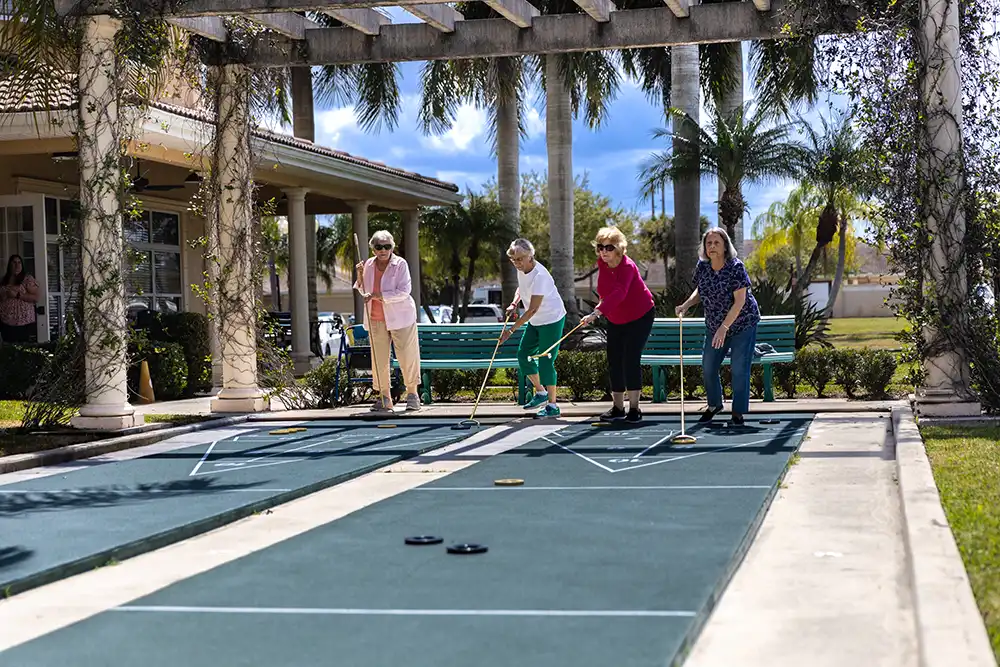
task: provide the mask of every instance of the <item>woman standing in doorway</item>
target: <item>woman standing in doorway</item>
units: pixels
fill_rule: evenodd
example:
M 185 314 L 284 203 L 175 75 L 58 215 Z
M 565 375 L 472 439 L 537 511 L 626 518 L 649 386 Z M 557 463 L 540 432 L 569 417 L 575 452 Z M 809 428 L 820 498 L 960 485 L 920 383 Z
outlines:
M 598 258 L 598 278 L 597 291 L 600 301 L 592 313 L 581 319 L 587 325 L 603 315 L 607 318 L 607 358 L 614 406 L 599 417 L 603 421 L 626 421 L 632 423 L 641 422 L 642 416 L 639 406 L 642 386 L 641 355 L 651 331 L 655 315 L 653 296 L 644 282 L 636 265 L 626 254 L 627 238 L 617 227 L 604 227 L 598 231 L 594 243 Z M 629 411 L 624 410 L 624 398 L 627 391 L 629 400 Z
M 703 238 L 694 277 L 695 289 L 686 301 L 675 308 L 678 317 L 682 317 L 690 307 L 700 302 L 704 308 L 706 334 L 702 360 L 703 378 L 708 406 L 699 421 L 708 422 L 724 408 L 720 371 L 727 353 L 731 356 L 733 402 L 731 422 L 738 426 L 744 425 L 744 415 L 749 411 L 750 375 L 760 311 L 757 303 L 751 292 L 750 278 L 726 231 L 720 228 L 708 229 Z
M 38 286 L 33 277 L 24 271 L 22 256 L 15 254 L 9 257 L 6 273 L 0 282 L 0 339 L 5 343 L 23 343 L 30 342 L 36 326 L 35 306 L 38 296 Z
M 388 231 L 380 230 L 372 234 L 369 244 L 375 256 L 356 265 L 358 276 L 355 286 L 362 294 L 366 303 L 364 325 L 373 343 L 372 365 L 373 369 L 373 387 L 378 397 L 370 411 L 378 413 L 393 413 L 393 408 L 390 389 L 390 343 L 394 345 L 406 388 L 406 410 L 419 410 L 421 406 L 418 391 L 420 380 L 420 360 L 416 306 L 411 294 L 411 280 L 407 261 L 393 252 L 395 246 L 393 237 Z

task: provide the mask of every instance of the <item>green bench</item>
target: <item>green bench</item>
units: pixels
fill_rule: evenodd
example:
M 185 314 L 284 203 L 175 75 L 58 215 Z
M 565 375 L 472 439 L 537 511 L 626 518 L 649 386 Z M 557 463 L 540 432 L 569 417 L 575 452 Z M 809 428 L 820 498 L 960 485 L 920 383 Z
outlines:
M 433 371 L 444 369 L 472 370 L 488 368 L 496 346 L 497 339 L 503 328 L 503 323 L 454 323 L 450 324 L 418 323 L 421 372 L 421 401 L 430 405 Z M 517 352 L 523 329 L 514 332 L 497 350 L 493 368 L 518 368 Z M 518 404 L 523 405 L 527 402 L 530 383 L 526 378 L 519 378 Z M 399 367 L 398 361 L 393 357 L 392 362 L 394 369 Z
M 653 402 L 665 402 L 667 398 L 667 366 L 680 366 L 680 327 L 678 318 L 656 318 L 640 363 L 653 367 Z M 773 364 L 793 361 L 795 357 L 795 320 L 793 315 L 763 316 L 757 328 L 756 344 L 770 344 L 776 351 L 753 359 L 753 364 L 763 365 L 765 402 L 774 402 L 773 381 Z M 684 319 L 683 337 L 684 341 L 684 366 L 700 366 L 705 336 L 704 318 Z M 731 363 L 727 356 L 723 364 Z

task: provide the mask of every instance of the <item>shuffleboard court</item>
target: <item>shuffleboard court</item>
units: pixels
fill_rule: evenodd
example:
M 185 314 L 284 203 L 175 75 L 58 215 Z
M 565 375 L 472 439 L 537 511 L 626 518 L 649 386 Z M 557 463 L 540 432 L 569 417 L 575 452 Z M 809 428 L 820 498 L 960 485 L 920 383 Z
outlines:
M 454 421 L 408 418 L 387 429 L 372 421 L 320 421 L 289 425 L 253 423 L 245 426 L 201 431 L 155 446 L 156 452 L 139 458 L 106 462 L 75 462 L 62 468 L 70 471 L 25 480 L 23 475 L 0 476 L 0 590 L 9 595 L 182 539 L 378 468 L 466 438 L 471 432 L 450 430 Z M 6 483 L 4 478 L 24 481 Z
M 414 667 L 587 666 L 657 666 L 682 664 L 683 655 L 735 569 L 809 424 L 810 416 L 776 416 L 778 424 L 749 423 L 746 429 L 688 428 L 699 440 L 684 449 L 670 444 L 669 437 L 680 430 L 676 418 L 651 418 L 637 427 L 600 427 L 576 423 L 294 537 L 1 653 L 0 659 L 25 667 L 71 664 L 77 667 L 143 665 L 147 667 L 341 664 L 359 667 L 410 665 Z M 485 544 L 489 551 L 475 555 L 451 555 L 445 549 L 457 541 Z M 403 538 L 414 535 L 440 535 L 441 544 L 409 546 Z M 496 479 L 524 479 L 522 486 L 496 486 Z

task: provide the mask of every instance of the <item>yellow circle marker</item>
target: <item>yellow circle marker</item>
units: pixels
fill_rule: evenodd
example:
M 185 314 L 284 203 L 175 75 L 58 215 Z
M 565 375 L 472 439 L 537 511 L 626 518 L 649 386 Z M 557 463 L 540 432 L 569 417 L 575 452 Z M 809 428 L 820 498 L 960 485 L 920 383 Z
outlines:
M 524 479 L 508 478 L 506 479 L 499 479 L 494 481 L 495 486 L 520 486 L 524 484 Z
M 292 433 L 293 431 L 289 429 L 285 428 L 281 429 L 278 429 L 270 431 L 269 434 L 274 435 L 282 435 Z
M 376 427 L 381 428 L 395 428 L 398 426 L 395 424 L 380 424 Z
M 601 427 L 612 426 L 613 424 L 609 422 L 593 422 L 591 425 L 594 427 Z

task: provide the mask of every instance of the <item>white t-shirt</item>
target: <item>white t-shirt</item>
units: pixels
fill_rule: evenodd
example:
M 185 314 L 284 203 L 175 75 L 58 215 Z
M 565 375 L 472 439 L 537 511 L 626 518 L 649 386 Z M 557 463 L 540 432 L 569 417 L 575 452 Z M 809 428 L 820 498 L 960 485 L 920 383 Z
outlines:
M 520 299 L 526 309 L 531 305 L 532 296 L 539 295 L 543 297 L 539 310 L 528 321 L 534 326 L 542 326 L 556 322 L 565 316 L 566 312 L 564 304 L 552 277 L 545 267 L 535 260 L 533 269 L 526 273 L 519 271 L 517 273 Z

